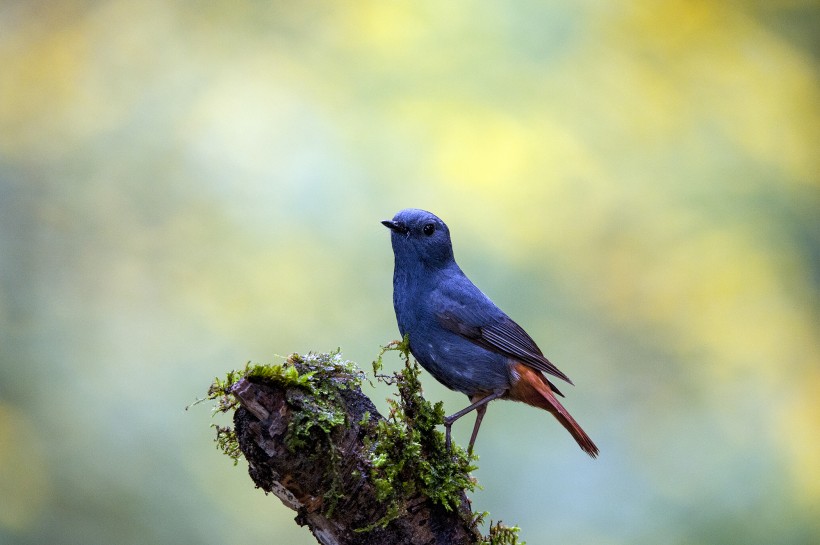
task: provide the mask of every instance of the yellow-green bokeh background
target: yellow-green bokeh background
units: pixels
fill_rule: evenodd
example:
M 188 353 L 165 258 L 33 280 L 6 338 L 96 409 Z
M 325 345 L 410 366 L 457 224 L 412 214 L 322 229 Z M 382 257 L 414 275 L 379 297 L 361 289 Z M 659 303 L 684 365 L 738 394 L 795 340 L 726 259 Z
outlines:
M 450 224 L 459 263 L 478 285 L 527 330 L 578 386 L 567 390 L 567 405 L 601 448 L 601 459 L 590 461 L 548 415 L 511 403 L 493 403 L 478 442 L 482 491 L 473 495 L 475 508 L 522 527 L 522 538 L 536 544 L 807 544 L 820 542 L 820 303 L 820 88 L 818 81 L 820 6 L 812 1 L 561 1 L 167 2 L 154 0 L 31 2 L 0 1 L 0 542 L 9 544 L 314 543 L 277 499 L 254 490 L 242 464 L 235 468 L 213 448 L 208 408 L 183 409 L 218 375 L 247 361 L 275 361 L 275 354 L 336 348 L 366 368 L 380 346 L 397 335 L 391 304 L 392 253 L 381 220 L 408 206 L 430 209 Z M 454 412 L 466 401 L 425 377 L 425 393 Z M 459 425 L 457 440 L 465 441 L 470 423 Z

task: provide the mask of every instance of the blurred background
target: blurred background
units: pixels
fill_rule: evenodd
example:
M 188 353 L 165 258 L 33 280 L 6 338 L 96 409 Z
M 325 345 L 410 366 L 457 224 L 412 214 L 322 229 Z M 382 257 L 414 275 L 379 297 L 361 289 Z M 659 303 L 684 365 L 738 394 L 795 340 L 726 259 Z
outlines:
M 212 379 L 247 362 L 279 362 L 278 354 L 336 349 L 368 370 L 380 346 L 397 337 L 391 297 L 392 257 L 388 232 L 378 223 L 406 206 L 430 209 L 449 223 L 460 265 L 483 290 L 529 331 L 550 358 L 574 380 L 565 404 L 602 449 L 599 460 L 590 460 L 550 416 L 517 403 L 493 403 L 477 444 L 482 490 L 473 494 L 473 508 L 520 527 L 529 544 L 807 544 L 820 542 L 820 84 L 820 4 L 806 0 L 715 2 L 707 1 L 323 2 L 1 1 L 0 5 L 0 539 L 3 544 L 316 543 L 277 499 L 254 489 L 243 462 L 236 467 L 214 448 L 209 406 L 184 407 L 205 393 Z M 467 402 L 426 376 L 424 393 L 453 413 Z M 457 426 L 456 439 L 466 443 L 472 423 Z M 390 390 L 365 390 L 382 406 Z

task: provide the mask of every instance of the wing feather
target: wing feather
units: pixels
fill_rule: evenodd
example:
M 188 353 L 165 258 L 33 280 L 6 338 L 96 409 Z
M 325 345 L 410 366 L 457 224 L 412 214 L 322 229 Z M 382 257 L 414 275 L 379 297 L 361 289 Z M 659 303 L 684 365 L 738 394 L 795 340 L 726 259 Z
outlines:
M 481 334 L 481 339 L 493 348 L 519 360 L 533 368 L 554 376 L 572 384 L 570 379 L 545 357 L 532 338 L 518 324 L 505 315 L 501 320 L 480 328 Z
M 477 318 L 473 315 L 459 316 L 451 309 L 440 312 L 437 316 L 440 324 L 446 329 L 462 336 L 488 349 L 515 359 L 537 370 L 547 373 L 572 384 L 570 379 L 544 356 L 534 341 L 520 326 L 507 316 L 503 314 L 483 325 L 474 325 L 469 318 Z

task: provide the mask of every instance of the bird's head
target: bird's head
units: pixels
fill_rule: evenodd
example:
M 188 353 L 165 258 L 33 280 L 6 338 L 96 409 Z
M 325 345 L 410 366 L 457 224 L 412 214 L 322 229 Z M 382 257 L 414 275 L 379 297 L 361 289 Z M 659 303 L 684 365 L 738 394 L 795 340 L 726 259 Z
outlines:
M 397 213 L 392 220 L 386 220 L 381 223 L 391 230 L 391 242 L 397 262 L 410 267 L 415 263 L 420 263 L 432 268 L 445 266 L 454 260 L 452 246 L 448 227 L 440 218 L 429 212 L 418 209 L 404 209 Z

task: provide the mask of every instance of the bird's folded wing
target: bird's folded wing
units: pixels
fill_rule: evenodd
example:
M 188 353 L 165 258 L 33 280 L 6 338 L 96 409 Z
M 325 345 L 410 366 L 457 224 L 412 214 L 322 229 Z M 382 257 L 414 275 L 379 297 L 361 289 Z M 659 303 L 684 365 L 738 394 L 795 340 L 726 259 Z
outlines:
M 492 351 L 503 354 L 538 370 L 552 375 L 572 384 L 570 379 L 544 356 L 534 341 L 519 325 L 499 310 L 496 316 L 486 315 L 481 317 L 482 312 L 476 312 L 476 307 L 472 305 L 449 307 L 437 313 L 438 321 L 444 328 L 460 335 Z

